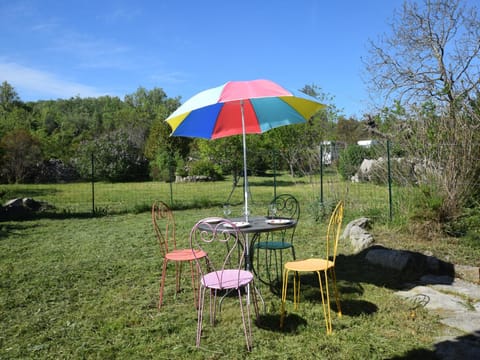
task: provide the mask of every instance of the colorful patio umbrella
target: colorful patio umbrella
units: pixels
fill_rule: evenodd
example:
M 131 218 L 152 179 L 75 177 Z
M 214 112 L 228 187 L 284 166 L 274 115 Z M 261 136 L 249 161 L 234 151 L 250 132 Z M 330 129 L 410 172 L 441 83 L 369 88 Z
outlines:
M 197 138 L 215 139 L 235 135 L 243 135 L 244 188 L 245 221 L 248 221 L 248 199 L 247 158 L 245 134 L 262 133 L 276 127 L 304 122 L 312 116 L 324 106 L 315 99 L 299 92 L 294 93 L 271 81 L 260 79 L 248 81 L 232 81 L 220 86 L 203 91 L 193 96 L 168 117 L 166 121 L 172 128 L 171 136 L 199 137 Z

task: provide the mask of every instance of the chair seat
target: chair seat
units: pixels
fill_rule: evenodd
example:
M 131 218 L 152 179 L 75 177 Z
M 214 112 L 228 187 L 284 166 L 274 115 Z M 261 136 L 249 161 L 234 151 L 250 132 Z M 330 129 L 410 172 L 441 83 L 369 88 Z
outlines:
M 230 270 L 228 269 L 221 271 L 216 271 L 208 273 L 201 278 L 201 282 L 202 286 L 213 289 L 221 290 L 222 289 L 235 289 L 246 285 L 250 283 L 253 279 L 253 275 L 250 271 L 234 269 Z
M 289 271 L 304 272 L 324 271 L 334 266 L 333 261 L 317 258 L 310 258 L 312 259 L 300 260 L 293 261 L 285 263 L 285 269 L 288 269 Z
M 201 250 L 195 250 L 195 256 L 191 249 L 178 249 L 167 253 L 165 256 L 166 259 L 173 261 L 192 261 L 196 259 L 197 258 L 202 258 L 206 256 L 205 252 Z
M 259 242 L 255 244 L 255 248 L 260 249 L 280 250 L 291 248 L 293 246 L 292 244 L 288 242 L 276 241 L 272 241 L 270 242 Z

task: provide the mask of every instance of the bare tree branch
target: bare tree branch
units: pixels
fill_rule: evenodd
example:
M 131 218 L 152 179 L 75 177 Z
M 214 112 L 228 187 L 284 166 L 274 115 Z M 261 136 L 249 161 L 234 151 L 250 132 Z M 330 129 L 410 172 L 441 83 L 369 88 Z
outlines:
M 422 4 L 406 1 L 403 5 L 401 13 L 396 11 L 394 21 L 391 25 L 392 33 L 380 39 L 378 43 L 370 41 L 370 58 L 366 62 L 366 68 L 370 76 L 369 89 L 387 99 L 418 103 L 434 100 L 440 106 L 451 107 L 473 91 L 480 91 L 480 22 L 478 18 L 476 8 L 466 9 L 460 0 L 423 0 Z

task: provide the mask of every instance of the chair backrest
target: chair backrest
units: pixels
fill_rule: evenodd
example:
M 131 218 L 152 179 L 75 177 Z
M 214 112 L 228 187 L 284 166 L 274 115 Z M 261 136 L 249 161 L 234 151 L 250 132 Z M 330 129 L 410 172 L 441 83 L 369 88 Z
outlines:
M 300 215 L 300 208 L 298 200 L 293 196 L 289 194 L 279 194 L 270 202 L 267 216 L 271 217 L 286 218 L 292 219 L 298 222 Z M 296 227 L 295 225 L 294 227 L 280 231 L 270 232 L 272 233 L 267 234 L 267 238 L 270 241 L 277 241 L 293 243 Z M 276 207 L 275 208 L 275 212 L 272 214 L 272 206 Z
M 338 203 L 332 213 L 329 220 L 326 237 L 326 246 L 327 250 L 326 255 L 326 259 L 331 259 L 335 263 L 337 253 L 338 243 L 340 237 L 341 229 L 343 219 L 344 203 L 342 199 Z
M 195 224 L 190 233 L 190 247 L 193 249 L 199 249 L 204 251 L 207 255 L 207 261 L 200 261 L 203 259 L 196 259 L 197 265 L 202 277 L 209 273 L 216 273 L 217 281 L 221 288 L 232 288 L 232 281 L 238 283 L 240 280 L 240 270 L 244 270 L 245 253 L 244 255 L 245 244 L 245 240 L 244 236 L 231 220 L 215 218 L 216 222 L 212 222 L 212 218 L 205 218 Z M 224 270 L 238 270 L 238 276 L 228 279 L 223 277 Z
M 151 211 L 152 221 L 153 226 L 158 242 L 162 256 L 171 251 L 176 249 L 175 224 L 174 217 L 172 212 L 168 205 L 167 205 L 162 201 L 155 201 L 152 205 Z
M 274 216 L 282 218 L 289 218 L 298 221 L 300 214 L 300 208 L 298 200 L 293 196 L 289 194 L 282 194 L 277 196 L 270 203 L 268 212 L 268 216 Z M 275 207 L 275 214 L 271 213 L 272 209 L 271 207 L 273 204 Z

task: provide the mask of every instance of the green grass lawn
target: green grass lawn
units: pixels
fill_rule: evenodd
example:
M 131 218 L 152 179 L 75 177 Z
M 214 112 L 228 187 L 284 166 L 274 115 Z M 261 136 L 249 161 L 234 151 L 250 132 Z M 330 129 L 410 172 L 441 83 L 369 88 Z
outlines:
M 409 316 L 411 304 L 393 295 L 396 281 L 383 272 L 372 268 L 350 253 L 348 244 L 341 244 L 337 274 L 344 316 L 333 315 L 333 335 L 327 337 L 317 284 L 308 276 L 302 284 L 302 298 L 298 312 L 293 310 L 292 297 L 287 302 L 287 316 L 284 331 L 279 330 L 280 298 L 279 290 L 258 284 L 265 301 L 265 311 L 253 329 L 254 350 L 247 355 L 241 325 L 238 303 L 231 297 L 224 301 L 217 326 L 212 328 L 206 319 L 201 349 L 195 349 L 196 313 L 188 280 L 184 282 L 185 290 L 174 298 L 173 276 L 168 278 L 162 310 L 157 312 L 158 291 L 161 263 L 148 212 L 89 218 L 42 219 L 0 223 L 0 359 L 185 359 L 317 359 L 382 359 L 430 350 L 441 328 L 438 320 L 420 308 L 414 321 Z M 298 227 L 296 241 L 298 257 L 318 256 L 322 254 L 321 236 L 325 231 L 325 225 L 304 214 Z M 196 220 L 209 215 L 220 215 L 221 207 L 175 210 L 179 234 L 185 236 Z M 168 275 L 174 275 L 171 267 Z
M 89 216 L 94 212 L 101 215 L 109 214 L 136 213 L 148 211 L 153 199 L 162 199 L 175 209 L 210 208 L 221 208 L 224 203 L 228 202 L 233 205 L 233 215 L 242 213 L 244 194 L 242 180 L 235 188 L 230 176 L 223 181 L 188 183 L 143 182 L 121 183 L 110 183 L 98 182 L 93 185 L 88 183 L 46 184 L 23 184 L 1 185 L 0 189 L 3 195 L 1 199 L 4 202 L 10 199 L 28 197 L 45 202 L 54 207 L 55 214 Z M 302 214 L 317 217 L 330 210 L 339 199 L 345 199 L 348 207 L 346 214 L 347 219 L 359 216 L 367 216 L 378 222 L 385 223 L 390 221 L 388 190 L 387 186 L 353 183 L 341 180 L 338 174 L 327 174 L 323 180 L 323 192 L 320 187 L 319 177 L 303 178 L 292 178 L 287 174 L 279 174 L 275 179 L 271 174 L 263 177 L 255 176 L 249 177 L 250 191 L 250 206 L 252 213 L 259 212 L 263 213 L 275 194 L 292 193 L 302 204 Z M 408 209 L 409 189 L 395 189 L 393 196 L 394 216 L 393 220 L 398 223 L 404 221 Z M 322 194 L 325 207 L 319 206 Z
M 196 221 L 207 216 L 221 216 L 223 204 L 232 190 L 232 182 L 228 180 L 223 182 L 186 184 L 146 183 L 111 184 L 100 183 L 95 185 L 97 216 L 91 217 L 91 184 L 35 185 L 3 185 L 4 199 L 27 196 L 55 205 L 56 213 L 46 213 L 29 220 L 0 222 L 0 359 L 244 359 L 375 359 L 400 358 L 416 355 L 431 359 L 434 339 L 443 331 L 438 319 L 420 308 L 414 321 L 410 316 L 411 304 L 393 294 L 399 284 L 396 275 L 371 266 L 353 254 L 349 244 L 341 241 L 337 266 L 337 275 L 343 313 L 341 318 L 333 313 L 333 335 L 327 337 L 317 282 L 312 277 L 302 278 L 302 297 L 298 311 L 293 311 L 292 296 L 287 301 L 286 327 L 280 331 L 280 289 L 257 283 L 265 301 L 265 310 L 253 328 L 253 352 L 247 355 L 237 301 L 228 297 L 224 302 L 217 326 L 212 328 L 206 320 L 201 349 L 195 349 L 196 317 L 189 280 L 184 282 L 184 291 L 174 297 L 173 266 L 169 269 L 162 311 L 157 310 L 159 280 L 162 261 L 151 224 L 149 206 L 154 199 L 173 200 L 179 237 L 187 245 L 187 234 Z M 339 198 L 346 198 L 344 225 L 358 216 L 370 216 L 374 221 L 373 231 L 378 243 L 394 248 L 431 252 L 440 259 L 460 264 L 473 265 L 480 255 L 480 249 L 466 246 L 461 240 L 429 238 L 399 231 L 405 217 L 399 210 L 409 211 L 408 189 L 394 189 L 396 215 L 393 222 L 388 222 L 388 199 L 385 187 L 342 182 L 333 176 L 325 180 L 325 208 L 319 207 L 319 182 L 282 176 L 278 180 L 276 193 L 290 193 L 297 197 L 301 206 L 300 220 L 295 237 L 297 258 L 323 255 L 322 237 L 326 230 L 325 219 L 320 216 Z M 251 177 L 251 214 L 264 214 L 274 192 L 272 177 Z M 232 192 L 233 216 L 241 215 L 243 191 L 240 185 Z

